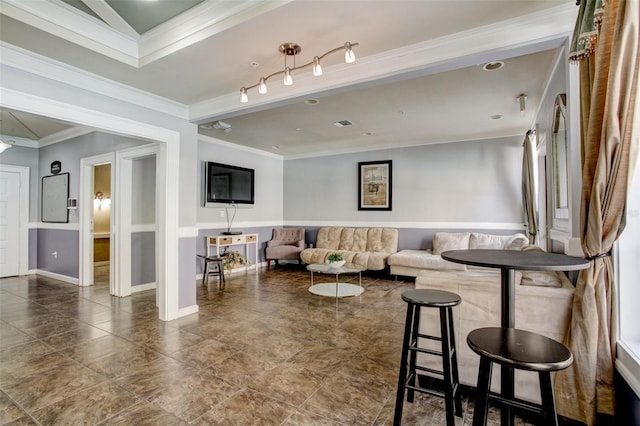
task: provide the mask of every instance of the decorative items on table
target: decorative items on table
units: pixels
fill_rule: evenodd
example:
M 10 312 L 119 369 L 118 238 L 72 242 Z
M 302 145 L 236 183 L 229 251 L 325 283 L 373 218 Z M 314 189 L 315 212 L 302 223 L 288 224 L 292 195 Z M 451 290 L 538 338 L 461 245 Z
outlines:
M 243 255 L 236 251 L 231 251 L 222 255 L 223 261 L 222 260 L 224 270 L 231 270 L 238 267 L 246 265 L 248 262 L 246 258 Z
M 339 268 L 343 266 L 346 262 L 343 258 L 342 254 L 335 252 L 331 253 L 327 256 L 327 264 L 328 262 L 330 268 Z

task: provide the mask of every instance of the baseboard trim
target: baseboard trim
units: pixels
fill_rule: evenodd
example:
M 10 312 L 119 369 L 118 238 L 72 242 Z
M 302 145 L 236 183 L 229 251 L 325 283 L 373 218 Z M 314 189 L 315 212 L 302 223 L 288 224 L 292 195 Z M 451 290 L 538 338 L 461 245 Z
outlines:
M 39 275 L 45 276 L 46 277 L 55 279 L 66 282 L 72 284 L 79 285 L 79 279 L 77 278 L 71 277 L 64 275 L 51 272 L 43 270 L 36 269 L 34 272 Z
M 154 289 L 156 288 L 156 284 L 157 283 L 153 282 L 152 283 L 148 283 L 139 285 L 131 286 L 131 293 L 135 293 L 148 290 Z
M 184 308 L 179 308 L 178 313 L 178 317 L 181 317 L 193 314 L 199 312 L 199 307 L 196 303 L 196 305 L 192 305 Z

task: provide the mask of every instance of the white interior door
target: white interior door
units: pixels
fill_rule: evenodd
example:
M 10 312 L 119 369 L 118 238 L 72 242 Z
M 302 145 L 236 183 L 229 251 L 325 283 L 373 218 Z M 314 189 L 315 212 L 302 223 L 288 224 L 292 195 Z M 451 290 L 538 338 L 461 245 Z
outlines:
M 0 277 L 5 277 L 19 275 L 20 271 L 20 251 L 19 249 L 21 244 L 19 231 L 20 227 L 20 173 L 2 171 L 0 174 Z

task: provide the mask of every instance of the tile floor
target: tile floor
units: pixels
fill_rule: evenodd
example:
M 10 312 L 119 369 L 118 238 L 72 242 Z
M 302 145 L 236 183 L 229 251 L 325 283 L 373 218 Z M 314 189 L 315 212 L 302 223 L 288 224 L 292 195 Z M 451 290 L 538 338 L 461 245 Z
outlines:
M 414 286 L 412 281 L 398 282 L 379 276 L 363 276 L 364 294 L 358 297 L 335 300 L 308 293 L 309 273 L 291 265 L 233 276 L 222 291 L 214 277 L 206 287 L 197 282 L 198 313 L 168 323 L 157 320 L 154 290 L 137 293 L 127 298 L 110 297 L 103 268 L 95 273 L 100 284 L 84 288 L 36 275 L 0 279 L 0 424 L 210 425 L 391 425 L 406 304 L 399 298 L 403 291 Z M 414 404 L 405 404 L 404 425 L 444 425 L 443 400 L 420 395 Z M 458 424 L 471 425 L 472 402 L 463 398 L 464 419 L 457 418 Z M 497 424 L 498 412 L 490 411 L 490 424 Z M 529 424 L 517 418 L 518 425 Z

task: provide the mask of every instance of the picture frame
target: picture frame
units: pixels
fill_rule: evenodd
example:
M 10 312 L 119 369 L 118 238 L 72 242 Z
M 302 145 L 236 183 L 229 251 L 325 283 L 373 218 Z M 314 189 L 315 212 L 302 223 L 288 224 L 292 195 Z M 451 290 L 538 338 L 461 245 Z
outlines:
M 385 160 L 383 161 L 358 162 L 358 210 L 392 211 L 392 160 Z
M 49 223 L 68 223 L 68 210 L 69 188 L 69 172 L 42 177 L 41 202 L 41 221 Z

